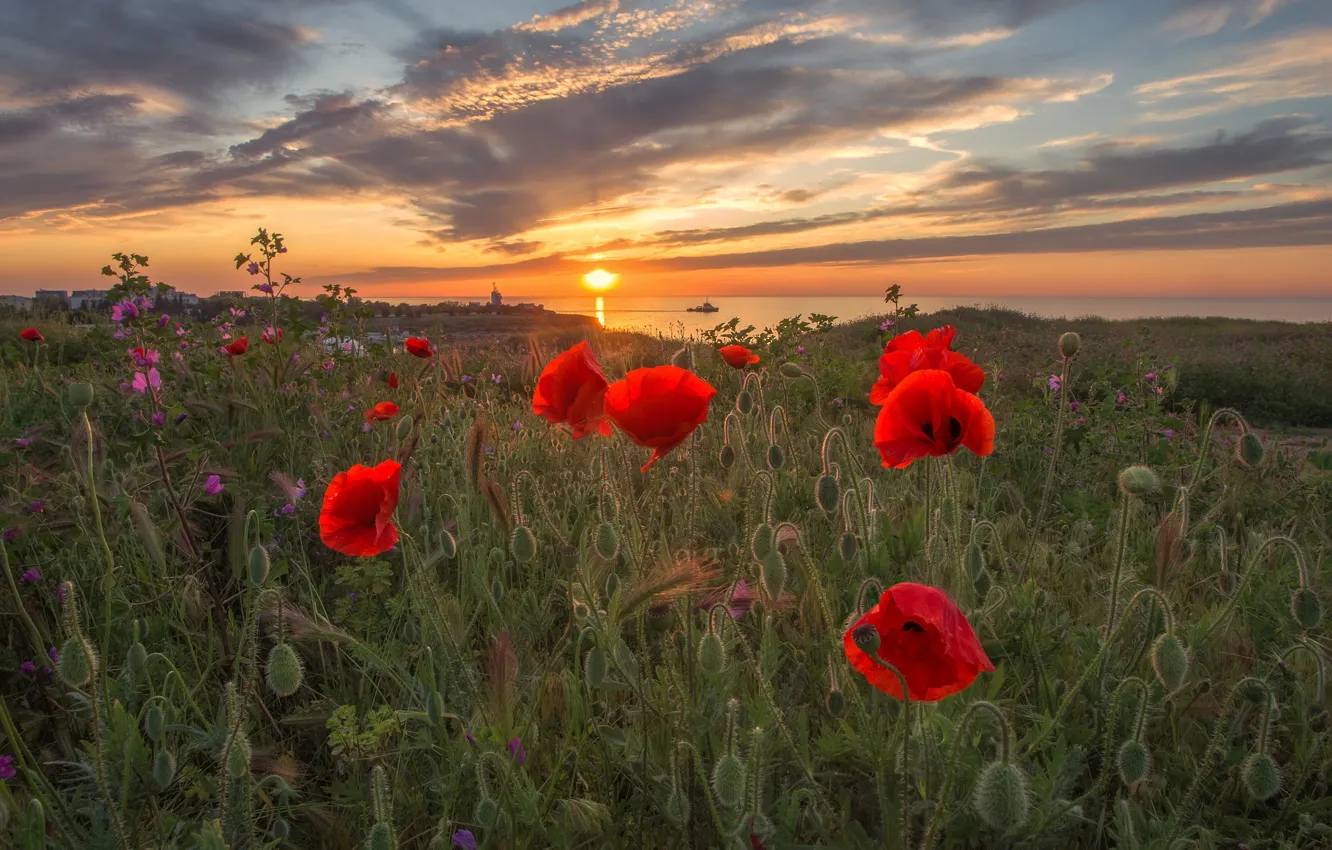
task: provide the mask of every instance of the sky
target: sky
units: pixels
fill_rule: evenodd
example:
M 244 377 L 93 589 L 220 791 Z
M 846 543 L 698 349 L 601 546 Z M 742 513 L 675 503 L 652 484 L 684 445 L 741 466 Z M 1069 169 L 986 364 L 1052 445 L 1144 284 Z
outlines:
M 301 277 L 300 295 L 336 282 L 373 298 L 485 293 L 495 281 L 508 297 L 576 294 L 581 273 L 597 267 L 619 274 L 621 295 L 873 294 L 896 282 L 910 295 L 1332 296 L 1332 3 L 1327 0 L 507 0 L 48 0 L 0 4 L 0 248 L 7 265 L 0 292 L 105 286 L 98 272 L 114 250 L 147 254 L 153 278 L 201 295 L 254 283 L 232 260 L 260 226 L 283 233 L 290 248 L 276 268 Z

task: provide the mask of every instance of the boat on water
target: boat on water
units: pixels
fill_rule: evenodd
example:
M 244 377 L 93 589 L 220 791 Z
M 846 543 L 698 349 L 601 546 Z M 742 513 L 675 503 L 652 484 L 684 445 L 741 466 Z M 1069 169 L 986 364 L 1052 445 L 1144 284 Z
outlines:
M 711 304 L 709 300 L 706 297 L 704 303 L 701 305 L 687 308 L 688 312 L 710 313 L 719 312 L 719 308 Z

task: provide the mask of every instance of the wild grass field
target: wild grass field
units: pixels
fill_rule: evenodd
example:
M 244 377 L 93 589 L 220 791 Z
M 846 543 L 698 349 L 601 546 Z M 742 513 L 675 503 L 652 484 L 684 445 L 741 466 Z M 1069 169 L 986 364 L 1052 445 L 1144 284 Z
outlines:
M 180 323 L 149 308 L 142 258 L 117 257 L 117 319 L 87 332 L 9 322 L 0 392 L 0 613 L 0 844 L 26 848 L 577 848 L 1317 848 L 1332 845 L 1332 746 L 1323 601 L 1332 541 L 1332 481 L 1322 451 L 1273 439 L 1278 428 L 1328 426 L 1328 329 L 1260 328 L 1239 340 L 1215 323 L 1189 333 L 1078 320 L 1057 332 L 1019 315 L 978 310 L 835 327 L 796 319 L 766 333 L 730 329 L 692 343 L 613 333 L 460 343 L 430 339 L 360 357 L 306 343 L 268 293 L 215 323 Z M 282 244 L 262 232 L 251 260 L 275 294 Z M 350 307 L 334 297 L 325 324 L 336 335 Z

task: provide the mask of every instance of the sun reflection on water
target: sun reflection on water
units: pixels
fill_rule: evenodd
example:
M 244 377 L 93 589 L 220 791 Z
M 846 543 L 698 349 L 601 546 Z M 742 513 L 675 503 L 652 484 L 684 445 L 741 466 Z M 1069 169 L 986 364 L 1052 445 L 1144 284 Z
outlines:
M 605 327 L 605 298 L 599 295 L 595 300 L 595 315 L 598 322 L 602 327 Z

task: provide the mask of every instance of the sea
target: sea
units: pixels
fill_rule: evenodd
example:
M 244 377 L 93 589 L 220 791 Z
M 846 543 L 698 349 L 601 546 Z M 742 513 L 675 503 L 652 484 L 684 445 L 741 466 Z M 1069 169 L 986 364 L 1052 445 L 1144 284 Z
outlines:
M 815 313 L 833 316 L 840 322 L 885 314 L 891 309 L 880 296 L 803 296 L 733 297 L 713 296 L 708 299 L 719 311 L 714 313 L 689 313 L 687 308 L 703 303 L 703 298 L 695 296 L 652 297 L 610 294 L 569 297 L 525 297 L 505 300 L 538 303 L 551 311 L 594 316 L 607 329 L 644 331 L 674 337 L 690 336 L 738 317 L 741 326 L 772 327 L 784 318 Z M 1043 317 L 1074 319 L 1091 316 L 1118 319 L 1165 317 L 1217 317 L 1302 322 L 1332 322 L 1332 298 L 1217 298 L 1011 297 L 1007 298 L 949 297 L 906 297 L 901 305 L 916 304 L 925 313 L 961 306 L 1001 307 Z M 423 304 L 449 300 L 465 302 L 488 300 L 488 296 L 459 296 L 413 297 L 375 296 L 391 303 Z

